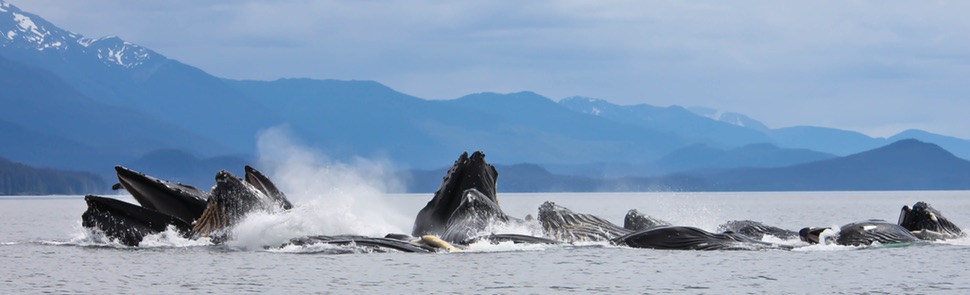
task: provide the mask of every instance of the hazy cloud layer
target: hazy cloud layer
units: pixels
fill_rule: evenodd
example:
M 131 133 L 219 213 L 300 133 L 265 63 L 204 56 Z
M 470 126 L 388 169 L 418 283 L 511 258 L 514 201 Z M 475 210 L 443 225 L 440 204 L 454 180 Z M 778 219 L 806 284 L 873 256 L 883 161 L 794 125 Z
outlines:
M 970 139 L 970 82 L 970 19 L 965 16 L 970 7 L 968 1 L 815 1 L 804 3 L 761 1 L 333 1 L 266 0 L 232 1 L 12 0 L 12 4 L 41 15 L 57 25 L 89 37 L 116 35 L 222 77 L 265 80 L 293 77 L 376 80 L 408 94 L 431 99 L 445 99 L 482 91 L 506 92 L 531 90 L 555 99 L 576 95 L 595 97 L 622 104 L 705 106 L 748 114 L 774 128 L 796 125 L 830 126 L 885 136 L 913 127 Z

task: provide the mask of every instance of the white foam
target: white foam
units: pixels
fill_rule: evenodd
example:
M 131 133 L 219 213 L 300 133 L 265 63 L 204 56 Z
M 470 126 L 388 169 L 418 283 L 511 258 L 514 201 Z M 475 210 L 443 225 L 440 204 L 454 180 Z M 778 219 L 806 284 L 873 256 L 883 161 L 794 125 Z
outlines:
M 229 245 L 246 249 L 257 249 L 266 246 L 280 246 L 292 238 L 314 235 L 337 235 L 348 234 L 381 237 L 389 233 L 397 233 L 404 232 L 400 228 L 393 226 L 382 217 L 372 214 L 361 214 L 356 212 L 364 208 L 355 208 L 351 206 L 344 206 L 332 207 L 328 202 L 321 200 L 315 200 L 308 203 L 298 204 L 292 209 L 287 212 L 274 214 L 262 213 L 252 213 L 235 226 L 232 232 L 232 240 L 228 241 Z
M 367 253 L 371 250 L 364 248 L 356 247 L 352 245 L 338 245 L 323 243 L 314 243 L 316 244 L 300 245 L 289 245 L 279 248 L 271 248 L 266 250 L 267 252 L 280 253 L 311 254 L 338 254 L 361 253 Z
M 184 247 L 205 246 L 214 245 L 208 237 L 193 239 L 188 239 L 181 236 L 174 226 L 169 226 L 166 230 L 157 234 L 146 235 L 139 244 L 139 247 L 144 248 L 175 247 Z
M 526 221 L 525 223 L 507 222 L 492 222 L 484 230 L 485 233 L 505 234 L 518 234 L 536 236 L 543 236 L 543 231 L 541 226 L 537 221 L 533 220 L 534 221 Z
M 800 240 L 799 238 L 787 239 L 780 238 L 772 235 L 763 235 L 761 241 L 774 244 L 785 245 L 797 247 L 808 245 L 808 243 Z
M 553 248 L 557 248 L 561 247 L 560 245 L 550 244 L 516 244 L 511 241 L 500 242 L 494 244 L 486 240 L 482 240 L 468 245 L 464 252 L 511 252 L 534 251 L 541 251 Z
M 79 221 L 74 227 L 74 231 L 71 236 L 67 241 L 42 241 L 43 244 L 54 245 L 65 245 L 88 246 L 119 247 L 128 247 L 120 243 L 105 236 L 101 230 L 94 228 L 83 228 Z
M 932 243 L 949 245 L 964 246 L 970 246 L 970 236 L 966 236 L 964 237 L 953 239 L 948 239 L 944 240 L 934 241 Z
M 182 237 L 174 226 L 170 226 L 164 231 L 156 234 L 146 235 L 137 247 L 144 248 L 159 248 L 182 247 L 205 246 L 214 245 L 209 238 L 191 239 Z M 64 245 L 87 246 L 104 247 L 127 248 L 130 247 L 106 236 L 99 229 L 91 228 L 83 228 L 78 224 L 75 231 L 70 239 L 66 241 L 42 241 L 43 244 L 54 245 Z
M 821 251 L 840 251 L 853 250 L 863 248 L 863 246 L 849 246 L 834 244 L 813 244 L 807 246 L 794 248 L 792 251 L 804 252 Z
M 828 244 L 830 240 L 836 240 L 840 232 L 841 227 L 835 226 L 828 228 L 819 233 L 819 244 L 823 245 Z

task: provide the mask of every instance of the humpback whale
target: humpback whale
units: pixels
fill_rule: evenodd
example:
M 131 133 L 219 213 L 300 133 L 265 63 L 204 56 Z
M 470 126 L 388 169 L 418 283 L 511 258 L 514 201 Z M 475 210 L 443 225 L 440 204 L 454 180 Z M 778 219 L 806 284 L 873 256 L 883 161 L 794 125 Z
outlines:
M 732 220 L 720 225 L 717 230 L 720 232 L 731 232 L 743 235 L 756 240 L 762 240 L 765 235 L 770 235 L 784 240 L 795 239 L 798 237 L 798 233 L 793 231 L 772 226 L 766 225 L 760 222 L 749 220 Z
M 829 228 L 819 227 L 810 227 L 804 228 L 799 231 L 799 235 L 802 240 L 813 244 L 822 242 L 822 239 L 826 239 L 825 242 L 834 242 L 839 245 L 858 246 L 868 246 L 874 243 L 887 244 L 906 243 L 918 241 L 920 240 L 908 230 L 900 225 L 876 219 L 861 221 L 848 224 L 841 227 L 837 235 L 830 237 L 823 237 L 822 232 Z
M 695 227 L 683 226 L 673 226 L 665 225 L 630 233 L 612 240 L 615 244 L 624 245 L 635 248 L 665 249 L 674 250 L 766 250 L 770 249 L 791 250 L 791 246 L 768 243 L 752 239 L 746 236 L 734 233 L 711 233 Z
M 417 214 L 411 235 L 418 237 L 437 236 L 445 242 L 457 244 L 468 244 L 482 240 L 489 240 L 493 242 L 510 241 L 517 243 L 548 243 L 553 241 L 537 237 L 514 234 L 499 234 L 487 232 L 491 225 L 510 224 L 526 225 L 526 221 L 505 214 L 501 208 L 496 193 L 496 186 L 498 173 L 494 167 L 486 162 L 484 153 L 476 151 L 470 157 L 467 152 L 462 153 L 444 177 L 441 185 L 432 198 Z
M 82 227 L 98 229 L 108 237 L 128 246 L 137 246 L 146 235 L 162 232 L 169 226 L 174 226 L 183 236 L 191 238 L 209 235 L 227 228 L 246 214 L 256 210 L 275 212 L 274 208 L 287 208 L 292 206 L 283 194 L 275 187 L 270 180 L 254 168 L 247 166 L 246 183 L 225 171 L 216 174 L 217 185 L 208 193 L 191 186 L 165 181 L 117 165 L 119 182 L 117 186 L 126 189 L 141 206 L 127 203 L 119 200 L 91 195 L 84 197 L 88 207 L 82 215 Z M 223 234 L 216 238 L 226 238 Z M 256 185 L 249 182 L 259 182 Z
M 737 250 L 792 249 L 788 246 L 769 243 L 758 241 L 736 233 L 730 233 L 715 234 L 694 227 L 684 226 L 661 225 L 653 219 L 639 219 L 640 213 L 632 210 L 625 216 L 632 221 L 624 223 L 630 227 L 622 228 L 606 220 L 591 214 L 575 213 L 568 209 L 550 202 L 544 202 L 539 209 L 539 220 L 547 236 L 556 240 L 571 242 L 580 241 L 608 241 L 617 245 L 624 245 L 634 248 L 668 249 L 689 250 Z M 647 226 L 643 229 L 635 230 L 628 229 L 637 225 L 636 221 L 652 220 L 656 226 Z M 640 227 L 651 223 L 639 223 Z
M 630 233 L 632 230 L 620 227 L 604 219 L 594 215 L 581 213 L 576 213 L 564 207 L 557 205 L 553 202 L 547 201 L 540 205 L 538 215 L 538 219 L 547 237 L 555 240 L 568 242 L 591 241 L 609 241 L 613 239 Z
M 412 236 L 434 235 L 443 233 L 449 221 L 461 203 L 467 190 L 474 189 L 497 205 L 499 203 L 496 194 L 496 184 L 498 173 L 494 167 L 486 162 L 484 153 L 477 151 L 470 156 L 466 152 L 462 153 L 444 177 L 441 185 L 432 198 L 419 212 L 415 220 L 412 232 Z
M 632 209 L 625 215 L 623 228 L 636 231 L 658 226 L 669 225 L 671 224 L 669 222 L 654 218 L 646 215 L 639 212 L 635 209 Z
M 911 207 L 905 205 L 901 210 L 898 221 L 898 225 L 902 226 L 919 238 L 925 240 L 934 240 L 958 238 L 965 236 L 961 229 L 946 218 L 936 209 L 925 202 L 919 201 Z
M 194 225 L 193 231 L 201 237 L 212 237 L 216 241 L 221 241 L 227 238 L 230 229 L 250 213 L 257 212 L 276 213 L 284 211 L 290 203 L 281 194 L 276 196 L 269 196 L 251 183 L 238 178 L 226 170 L 222 170 L 216 174 L 216 184 L 213 188 L 205 209 Z M 252 178 L 247 175 L 246 180 Z

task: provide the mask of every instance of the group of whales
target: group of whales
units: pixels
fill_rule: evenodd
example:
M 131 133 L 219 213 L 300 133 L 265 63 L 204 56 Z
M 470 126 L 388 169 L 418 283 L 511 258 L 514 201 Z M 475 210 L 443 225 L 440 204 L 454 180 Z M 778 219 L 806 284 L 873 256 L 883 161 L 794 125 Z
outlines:
M 904 206 L 896 224 L 880 220 L 869 220 L 847 224 L 835 232 L 823 227 L 808 227 L 796 232 L 748 220 L 730 221 L 721 225 L 717 234 L 689 226 L 678 226 L 643 214 L 634 209 L 627 213 L 622 227 L 594 215 L 575 212 L 548 201 L 539 206 L 538 217 L 521 219 L 505 214 L 500 207 L 496 192 L 498 171 L 486 162 L 484 153 L 476 151 L 471 156 L 463 152 L 449 170 L 431 200 L 418 212 L 411 234 L 389 234 L 384 237 L 372 237 L 355 235 L 325 235 L 297 237 L 278 247 L 326 244 L 359 248 L 365 251 L 388 251 L 419 252 L 456 251 L 478 241 L 551 244 L 586 242 L 603 242 L 636 248 L 695 250 L 738 250 L 793 249 L 793 245 L 765 242 L 764 236 L 773 236 L 781 240 L 799 239 L 810 244 L 820 243 L 846 245 L 890 244 L 964 237 L 962 230 L 925 202 L 918 202 L 912 207 Z M 84 198 L 89 208 L 82 214 L 82 226 L 100 231 L 105 237 L 128 246 L 138 246 L 145 236 L 173 228 L 183 237 L 191 239 L 208 238 L 216 244 L 230 240 L 232 227 L 250 213 L 257 212 L 286 214 L 293 206 L 282 192 L 264 175 L 250 166 L 245 167 L 245 177 L 239 178 L 224 170 L 217 173 L 215 186 L 208 192 L 186 185 L 162 180 L 118 166 L 116 170 L 119 182 L 114 188 L 127 190 L 141 206 L 110 198 L 89 195 Z M 532 235 L 495 232 L 497 228 L 511 227 L 537 227 L 540 234 Z
M 258 210 L 269 212 L 279 212 L 291 209 L 292 205 L 283 193 L 264 175 L 254 168 L 246 165 L 244 181 L 224 170 L 215 174 L 216 184 L 209 193 L 191 186 L 162 180 L 117 165 L 116 170 L 119 182 L 112 188 L 127 190 L 141 206 L 132 204 L 115 199 L 91 195 L 84 196 L 88 207 L 82 215 L 82 227 L 99 229 L 105 236 L 125 245 L 137 246 L 146 235 L 162 232 L 173 226 L 183 237 L 190 238 L 209 237 L 216 241 L 222 241 L 228 238 L 230 228 L 248 213 Z

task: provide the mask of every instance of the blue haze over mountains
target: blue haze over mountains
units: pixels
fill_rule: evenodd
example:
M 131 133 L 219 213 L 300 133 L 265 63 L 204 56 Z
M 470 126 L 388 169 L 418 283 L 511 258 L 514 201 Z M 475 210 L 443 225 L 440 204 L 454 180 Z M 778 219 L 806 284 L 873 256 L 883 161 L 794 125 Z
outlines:
M 679 190 L 970 189 L 970 141 L 913 129 L 888 138 L 874 138 L 852 131 L 806 126 L 771 129 L 754 119 L 735 113 L 718 114 L 715 110 L 675 106 L 617 105 L 601 99 L 572 97 L 556 101 L 536 93 L 477 93 L 449 100 L 428 100 L 401 93 L 374 81 L 283 79 L 272 81 L 239 81 L 220 78 L 117 37 L 90 39 L 57 27 L 39 17 L 5 3 L 0 4 L 0 139 L 0 158 L 37 167 L 89 172 L 112 182 L 113 165 L 123 165 L 160 177 L 208 188 L 218 169 L 238 170 L 255 161 L 259 131 L 282 126 L 301 142 L 339 161 L 359 156 L 391 159 L 400 169 L 410 191 L 432 191 L 438 187 L 445 170 L 462 151 L 483 150 L 502 173 L 500 188 L 506 191 L 593 190 Z M 830 175 L 872 175 L 846 185 L 835 184 Z M 943 170 L 949 176 L 911 183 Z M 879 186 L 875 183 L 908 184 L 901 187 Z M 832 174 L 828 171 L 854 171 L 859 174 Z M 759 184 L 769 180 L 777 185 Z

